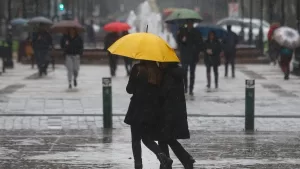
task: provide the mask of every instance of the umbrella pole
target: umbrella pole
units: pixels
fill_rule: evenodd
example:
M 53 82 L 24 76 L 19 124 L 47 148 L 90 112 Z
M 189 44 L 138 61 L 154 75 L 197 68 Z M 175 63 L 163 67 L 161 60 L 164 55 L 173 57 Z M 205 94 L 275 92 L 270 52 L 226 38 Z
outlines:
M 146 27 L 146 33 L 148 33 L 148 24 Z

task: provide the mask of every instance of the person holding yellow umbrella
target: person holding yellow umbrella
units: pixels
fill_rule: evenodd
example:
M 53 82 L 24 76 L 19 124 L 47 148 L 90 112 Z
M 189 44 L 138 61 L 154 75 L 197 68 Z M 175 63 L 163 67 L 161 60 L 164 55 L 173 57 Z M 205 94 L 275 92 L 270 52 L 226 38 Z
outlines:
M 162 78 L 161 70 L 159 68 L 156 62 L 180 62 L 174 51 L 164 40 L 154 34 L 146 33 L 135 33 L 124 36 L 117 41 L 107 50 L 114 54 L 127 57 L 137 60 L 141 62 L 133 66 L 126 89 L 129 94 L 132 94 L 131 101 L 124 122 L 131 126 L 132 144 L 132 148 L 134 159 L 135 169 L 142 169 L 141 140 L 157 157 L 160 162 L 162 169 L 169 169 L 172 165 L 173 161 L 168 157 L 166 155 L 154 141 L 159 128 L 157 121 L 161 118 L 160 86 Z

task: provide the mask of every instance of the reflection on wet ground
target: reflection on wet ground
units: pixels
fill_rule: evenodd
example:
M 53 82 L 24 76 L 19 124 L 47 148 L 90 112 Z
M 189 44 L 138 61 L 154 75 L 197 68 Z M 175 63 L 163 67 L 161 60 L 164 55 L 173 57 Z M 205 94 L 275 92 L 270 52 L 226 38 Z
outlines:
M 125 169 L 133 168 L 133 163 L 130 140 L 130 130 L 127 128 L 125 129 L 103 130 L 99 129 L 95 130 L 59 130 L 37 131 L 30 130 L 0 131 L 0 169 L 14 169 L 18 168 L 27 169 L 77 169 L 100 168 Z M 277 169 L 300 168 L 300 152 L 298 148 L 300 147 L 300 133 L 296 132 L 258 132 L 254 134 L 246 134 L 243 132 L 213 132 L 193 130 L 191 139 L 182 142 L 189 152 L 194 156 L 197 161 L 194 168 L 250 168 Z M 145 169 L 154 169 L 158 168 L 158 163 L 154 156 L 147 150 L 143 148 L 143 156 Z M 175 160 L 173 168 L 182 168 L 179 161 Z M 172 159 L 177 159 L 173 155 Z

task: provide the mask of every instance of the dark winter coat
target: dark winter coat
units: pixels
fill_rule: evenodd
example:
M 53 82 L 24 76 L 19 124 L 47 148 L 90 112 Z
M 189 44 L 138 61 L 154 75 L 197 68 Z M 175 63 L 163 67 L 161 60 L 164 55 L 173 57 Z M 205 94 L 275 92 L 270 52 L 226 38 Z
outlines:
M 109 33 L 105 36 L 104 41 L 104 49 L 106 50 L 114 43 L 120 38 L 118 34 L 114 32 L 110 33 Z
M 235 53 L 236 51 L 236 46 L 238 43 L 238 38 L 237 34 L 233 33 L 235 32 L 229 31 L 228 32 L 226 36 L 223 41 L 224 44 L 223 47 L 225 53 Z
M 187 115 L 186 102 L 184 92 L 184 85 L 183 81 L 184 73 L 183 69 L 178 66 L 173 66 L 166 69 L 164 75 L 161 88 L 162 100 L 162 113 L 163 117 L 161 117 L 162 127 L 162 134 L 159 140 L 180 139 L 189 139 L 190 135 L 188 126 Z
M 222 52 L 222 48 L 221 44 L 219 40 L 216 39 L 212 41 L 208 40 L 206 40 L 205 44 L 205 48 L 204 52 L 205 54 L 204 58 L 204 62 L 206 66 L 219 66 L 221 62 L 220 53 Z M 208 54 L 207 51 L 209 49 L 213 50 L 212 51 L 212 54 Z
M 155 85 L 148 83 L 148 76 L 147 74 L 140 71 L 139 72 L 139 67 L 144 65 L 140 63 L 133 66 L 132 70 L 130 75 L 128 84 L 126 88 L 127 92 L 132 95 L 127 114 L 126 115 L 124 122 L 130 125 L 135 124 L 139 124 L 150 126 L 155 125 L 158 114 L 160 109 L 159 100 L 159 89 L 160 91 L 159 85 Z
M 48 50 L 52 47 L 53 43 L 52 44 L 52 39 L 51 35 L 47 32 L 46 31 L 42 31 L 42 32 L 35 33 L 33 36 L 33 41 L 32 39 L 33 44 L 33 48 L 36 50 Z
M 78 35 L 73 38 L 70 36 L 66 36 L 64 40 L 64 43 L 66 44 L 62 44 L 62 47 L 64 47 L 64 54 L 69 55 L 82 55 L 84 47 L 83 46 L 83 42 L 82 38 Z
M 181 28 L 178 33 L 177 38 L 177 43 L 179 48 L 180 54 L 180 58 L 182 63 L 188 64 L 193 63 L 197 63 L 199 60 L 199 54 L 201 50 L 202 52 L 203 46 L 203 40 L 200 32 L 194 28 L 189 29 L 187 28 Z M 183 39 L 185 36 L 186 40 L 184 42 Z

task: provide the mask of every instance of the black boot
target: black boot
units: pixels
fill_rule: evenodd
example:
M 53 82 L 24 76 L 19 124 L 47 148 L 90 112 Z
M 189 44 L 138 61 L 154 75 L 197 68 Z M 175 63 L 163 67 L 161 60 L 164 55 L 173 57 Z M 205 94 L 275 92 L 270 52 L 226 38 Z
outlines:
M 75 78 L 74 83 L 74 87 L 77 87 L 77 80 Z
M 172 168 L 172 166 L 173 160 L 167 157 L 165 154 L 161 153 L 157 155 L 157 157 L 161 164 L 161 169 L 168 169 Z
M 143 167 L 142 163 L 135 163 L 135 169 L 143 169 Z
M 184 165 L 184 169 L 194 169 L 194 163 L 196 162 L 191 156 L 188 161 L 184 164 L 182 165 Z
M 217 90 L 218 86 L 218 77 L 215 77 L 215 87 Z

